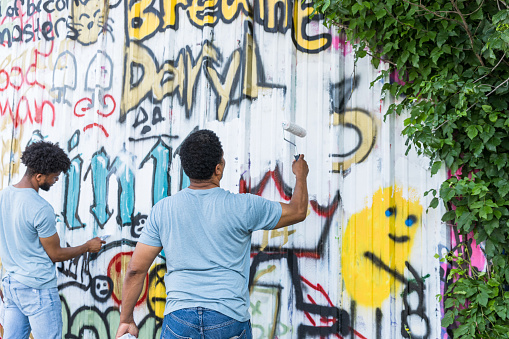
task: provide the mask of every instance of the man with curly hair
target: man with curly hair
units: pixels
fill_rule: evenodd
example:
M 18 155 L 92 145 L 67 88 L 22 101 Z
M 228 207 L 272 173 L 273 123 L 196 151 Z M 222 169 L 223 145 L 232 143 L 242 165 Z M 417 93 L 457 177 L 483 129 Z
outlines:
M 154 206 L 147 221 L 126 272 L 123 288 L 120 322 L 116 338 L 128 333 L 138 336 L 138 330 L 133 317 L 133 310 L 141 292 L 146 274 L 153 261 L 163 248 L 166 256 L 165 286 L 167 294 L 161 338 L 252 338 L 249 309 L 249 290 L 248 285 L 250 261 L 251 233 L 257 230 L 270 230 L 287 226 L 303 221 L 307 214 L 308 201 L 307 182 L 308 166 L 303 156 L 293 162 L 292 169 L 297 181 L 289 204 L 270 201 L 252 194 L 233 194 L 219 187 L 225 166 L 222 146 L 216 134 L 209 130 L 200 130 L 189 135 L 179 148 L 182 168 L 190 179 L 190 186 L 170 197 L 163 199 Z
M 95 253 L 99 251 L 104 241 L 97 237 L 80 246 L 62 248 L 55 224 L 55 214 L 51 205 L 38 195 L 39 189 L 47 191 L 57 182 L 60 173 L 69 169 L 71 160 L 58 145 L 43 141 L 30 144 L 22 154 L 21 161 L 28 168 L 20 182 L 0 192 L 0 257 L 7 276 L 2 279 L 4 295 L 0 294 L 5 303 L 4 330 L 4 339 L 27 339 L 32 331 L 34 339 L 62 339 L 62 327 L 61 304 L 57 288 L 57 280 L 55 263 L 71 259 L 87 252 Z

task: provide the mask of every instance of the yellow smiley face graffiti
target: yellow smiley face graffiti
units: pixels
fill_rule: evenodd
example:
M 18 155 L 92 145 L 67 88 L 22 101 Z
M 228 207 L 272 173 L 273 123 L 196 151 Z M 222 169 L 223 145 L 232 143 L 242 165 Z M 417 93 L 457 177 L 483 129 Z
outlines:
M 166 291 L 164 277 L 166 273 L 166 264 L 159 264 L 152 267 L 149 276 L 149 285 L 148 290 L 147 305 L 151 314 L 155 315 L 159 319 L 163 319 L 166 302 Z
M 345 289 L 357 304 L 372 307 L 380 307 L 383 301 L 389 297 L 392 289 L 395 294 L 399 289 L 400 281 L 394 277 L 404 276 L 405 264 L 411 252 L 416 232 L 421 223 L 422 207 L 413 191 L 409 191 L 409 200 L 404 198 L 400 187 L 379 188 L 373 196 L 373 202 L 371 207 L 367 207 L 352 216 L 349 220 L 343 237 L 341 262 Z

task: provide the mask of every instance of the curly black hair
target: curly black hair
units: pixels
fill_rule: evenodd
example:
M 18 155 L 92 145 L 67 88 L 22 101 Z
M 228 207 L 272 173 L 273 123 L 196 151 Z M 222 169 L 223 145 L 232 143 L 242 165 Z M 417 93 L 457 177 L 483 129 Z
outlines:
M 38 141 L 40 142 L 35 142 L 27 146 L 21 157 L 21 161 L 27 168 L 27 172 L 30 177 L 37 174 L 41 174 L 45 175 L 53 173 L 65 172 L 69 170 L 70 166 L 70 160 L 66 153 L 56 144 L 50 142 Z
M 206 180 L 211 178 L 214 172 L 216 165 L 221 162 L 223 155 L 223 149 L 218 137 L 213 131 L 204 129 L 192 133 L 184 140 L 180 148 L 180 152 L 181 164 L 185 173 L 190 179 L 201 180 Z

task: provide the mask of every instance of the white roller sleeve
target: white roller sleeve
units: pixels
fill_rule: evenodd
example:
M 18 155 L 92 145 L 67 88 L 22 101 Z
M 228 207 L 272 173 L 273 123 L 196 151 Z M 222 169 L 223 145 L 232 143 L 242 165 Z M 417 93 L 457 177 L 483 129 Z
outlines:
M 306 136 L 307 133 L 305 129 L 302 127 L 296 124 L 292 123 L 288 121 L 283 121 L 282 124 L 283 129 L 287 131 L 292 134 L 302 138 Z

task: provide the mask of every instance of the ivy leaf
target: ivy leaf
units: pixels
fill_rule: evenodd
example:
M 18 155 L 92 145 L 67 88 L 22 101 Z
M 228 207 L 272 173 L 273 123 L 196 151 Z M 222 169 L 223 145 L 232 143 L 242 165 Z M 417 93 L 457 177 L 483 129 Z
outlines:
M 468 323 L 461 325 L 456 329 L 454 331 L 454 335 L 455 337 L 459 337 L 468 333 L 470 324 Z
M 364 6 L 362 4 L 356 3 L 352 6 L 352 14 L 354 15 L 360 10 L 364 8 Z
M 453 220 L 456 216 L 456 212 L 452 210 L 447 212 L 443 215 L 441 220 L 445 222 Z
M 457 222 L 457 225 L 458 227 L 469 226 L 473 219 L 471 212 L 464 212 L 460 217 Z
M 497 167 L 498 170 L 502 169 L 507 163 L 507 154 L 504 154 L 496 156 L 493 162 Z
M 404 64 L 406 63 L 410 55 L 410 52 L 407 50 L 406 50 L 401 54 L 400 61 L 403 65 Z
M 444 308 L 447 309 L 455 306 L 455 302 L 456 300 L 452 298 L 447 298 L 444 303 Z
M 431 209 L 432 208 L 436 208 L 438 206 L 439 202 L 438 198 L 434 197 L 436 198 L 433 198 L 430 204 Z
M 449 37 L 449 33 L 447 30 L 443 30 L 438 33 L 436 42 L 438 47 L 442 47 L 442 46 Z
M 497 229 L 498 223 L 498 219 L 492 219 L 492 220 L 484 224 L 484 229 L 486 232 L 489 237 L 493 232 L 496 227 Z
M 472 126 L 467 127 L 467 129 L 466 129 L 468 137 L 472 140 L 474 138 L 478 135 L 478 130 L 475 125 L 470 125 Z
M 375 12 L 376 18 L 379 20 L 385 16 L 386 16 L 387 13 L 385 9 L 383 8 L 380 9 L 376 11 Z
M 474 203 L 469 204 L 471 209 L 476 209 L 481 208 L 484 204 L 484 202 L 482 201 L 478 201 Z
M 449 311 L 447 311 L 443 318 L 441 322 L 442 327 L 447 327 L 451 325 L 454 321 L 455 318 L 453 313 L 450 309 Z
M 438 60 L 438 59 L 444 52 L 443 50 L 438 47 L 436 47 L 431 53 L 430 55 L 433 62 L 434 63 L 436 64 Z
M 503 186 L 498 189 L 498 193 L 503 197 L 505 197 L 509 192 L 509 184 L 507 184 Z
M 435 161 L 432 166 L 431 171 L 431 175 L 432 175 L 436 174 L 441 167 L 441 161 Z

